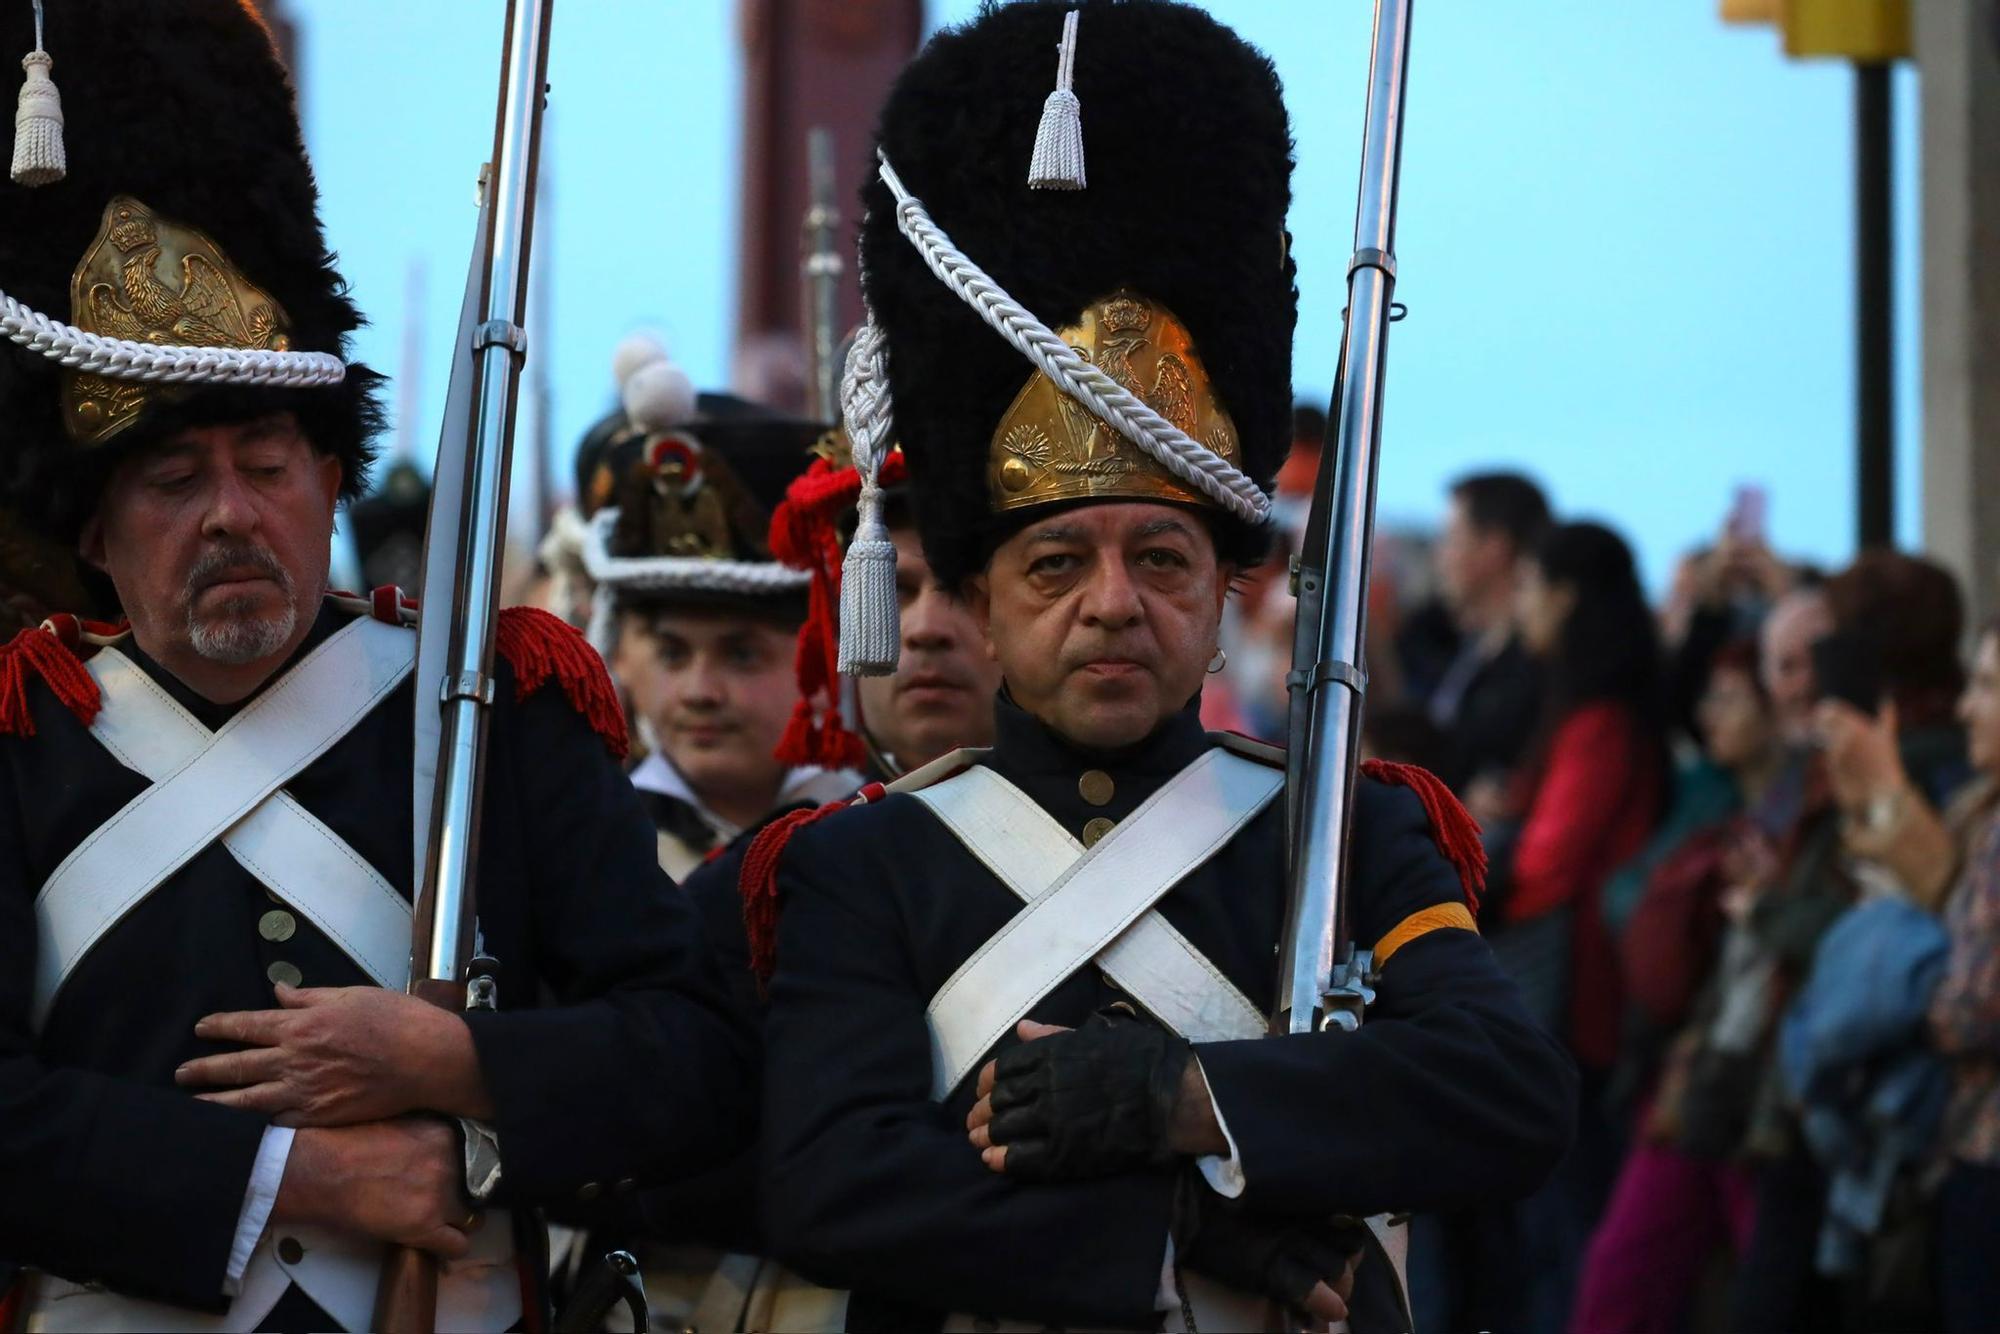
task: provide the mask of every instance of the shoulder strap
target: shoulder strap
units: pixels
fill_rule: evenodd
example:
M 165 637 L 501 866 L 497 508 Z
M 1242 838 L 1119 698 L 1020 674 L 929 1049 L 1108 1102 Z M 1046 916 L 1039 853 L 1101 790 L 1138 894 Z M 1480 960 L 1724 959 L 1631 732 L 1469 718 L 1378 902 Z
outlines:
M 1094 957 L 1099 959 L 1171 889 L 1236 835 L 1282 789 L 1283 773 L 1213 748 L 1170 780 L 1094 847 L 1072 857 L 1039 892 L 1027 874 L 1041 875 L 1052 867 L 1055 839 L 1026 814 L 1049 817 L 1009 783 L 1014 798 L 976 777 L 966 785 L 982 785 L 1000 814 L 966 821 L 965 830 L 939 815 L 1028 906 L 959 966 L 927 1007 L 933 1050 L 933 1097 L 946 1098 L 986 1053 L 1034 1004 Z M 1222 975 L 1180 937 L 1176 945 L 1148 927 L 1149 944 L 1134 949 L 1128 976 L 1117 980 L 1164 1022 L 1224 1030 L 1216 1036 L 1250 1036 L 1264 1031 L 1260 1015 L 1253 1033 L 1241 1032 L 1240 1016 L 1256 1013 L 1247 1001 L 1210 1000 Z M 1021 847 L 1031 840 L 1045 853 L 1030 868 L 1031 853 Z M 1184 987 L 1197 999 L 1190 1005 L 1174 997 Z
M 140 901 L 328 749 L 398 684 L 411 670 L 415 639 L 401 630 L 362 618 L 343 627 L 218 730 L 201 749 L 155 782 L 70 852 L 40 891 L 35 904 L 38 935 L 35 1019 L 38 1026 L 70 972 L 93 945 Z

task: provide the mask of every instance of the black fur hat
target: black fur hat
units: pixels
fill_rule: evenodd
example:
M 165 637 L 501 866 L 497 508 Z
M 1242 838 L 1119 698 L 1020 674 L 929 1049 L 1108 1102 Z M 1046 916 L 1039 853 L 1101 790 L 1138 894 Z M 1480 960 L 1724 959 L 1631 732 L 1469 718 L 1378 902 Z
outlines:
M 247 281 L 272 297 L 288 316 L 290 349 L 344 355 L 347 337 L 362 321 L 327 250 L 317 213 L 317 191 L 302 141 L 292 88 L 263 23 L 244 0 L 62 0 L 46 5 L 45 42 L 61 98 L 67 177 L 33 188 L 0 178 L 0 290 L 53 319 L 72 323 L 71 281 L 115 195 L 131 195 L 162 219 L 204 232 Z M 0 494 L 12 498 L 54 536 L 66 541 L 94 507 L 98 491 L 115 462 L 177 427 L 293 409 L 316 447 L 341 459 L 345 498 L 362 494 L 380 420 L 376 373 L 354 365 L 336 387 L 288 389 L 212 386 L 172 398 L 155 394 L 139 420 L 97 446 L 78 445 L 66 432 L 60 408 L 61 371 L 54 361 L 8 344 L 0 355 Z M 9 65 L 35 46 L 33 11 L 26 2 L 0 4 L 0 65 Z
M 1292 146 L 1279 83 L 1270 60 L 1198 8 L 1163 0 L 1018 0 L 988 7 L 970 24 L 938 33 L 898 79 L 880 116 L 879 144 L 902 181 L 959 249 L 1052 330 L 1073 325 L 1088 304 L 1126 287 L 1170 309 L 1190 332 L 1218 397 L 1236 425 L 1243 471 L 1268 488 L 1289 446 L 1295 287 L 1286 229 Z M 987 479 L 989 438 L 1035 368 L 934 275 L 897 225 L 892 194 L 872 172 L 862 194 L 861 264 L 867 303 L 887 339 L 895 431 L 909 459 L 925 553 L 940 578 L 953 585 L 982 568 L 994 545 L 1037 511 L 992 512 Z M 1073 79 L 1087 164 L 1086 189 L 1031 189 L 1026 180 L 1044 104 L 1053 87 L 1065 14 L 1080 11 Z M 1224 556 L 1251 565 L 1265 554 L 1268 533 L 1206 508 Z

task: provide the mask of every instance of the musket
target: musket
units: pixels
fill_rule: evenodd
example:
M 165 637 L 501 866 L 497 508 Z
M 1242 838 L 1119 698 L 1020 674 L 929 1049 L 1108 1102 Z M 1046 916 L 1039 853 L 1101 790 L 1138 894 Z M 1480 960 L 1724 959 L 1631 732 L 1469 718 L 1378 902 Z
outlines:
M 843 267 L 836 240 L 841 216 L 837 208 L 833 133 L 826 126 L 814 126 L 807 132 L 810 202 L 802 227 L 802 273 L 806 307 L 806 332 L 809 368 L 809 417 L 829 423 L 838 417 L 839 341 L 838 289 Z
M 493 155 L 481 174 L 479 219 L 458 330 L 426 535 L 415 666 L 413 848 L 417 880 L 409 993 L 454 1011 L 466 1006 L 475 918 L 475 893 L 486 734 L 494 691 L 492 665 L 520 370 L 526 354 L 526 300 L 552 0 L 508 0 Z M 372 1328 L 401 1334 L 435 1328 L 437 1261 L 425 1252 L 395 1247 L 384 1266 Z M 481 979 L 472 992 L 490 1001 L 490 979 Z
M 1353 950 L 1346 919 L 1347 855 L 1365 690 L 1364 646 L 1382 414 L 1386 344 L 1395 282 L 1394 236 L 1411 0 L 1376 0 L 1353 252 L 1348 269 L 1348 300 L 1329 426 L 1306 530 L 1292 576 L 1297 608 L 1290 693 L 1287 769 L 1288 910 L 1272 1029 L 1276 1033 L 1358 1028 L 1368 996 L 1368 952 Z

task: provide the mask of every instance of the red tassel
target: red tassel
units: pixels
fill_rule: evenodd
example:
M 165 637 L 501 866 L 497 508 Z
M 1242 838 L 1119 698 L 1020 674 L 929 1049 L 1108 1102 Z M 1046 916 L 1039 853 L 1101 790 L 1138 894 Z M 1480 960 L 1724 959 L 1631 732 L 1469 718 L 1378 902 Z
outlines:
M 1469 907 L 1476 912 L 1489 868 L 1479 825 L 1440 778 L 1418 766 L 1371 759 L 1362 763 L 1360 772 L 1376 781 L 1412 790 L 1422 802 L 1436 847 L 1457 870 Z
M 801 829 L 848 805 L 843 799 L 814 809 L 793 811 L 769 822 L 755 835 L 746 851 L 738 876 L 751 968 L 762 988 L 769 980 L 775 968 L 776 931 L 779 909 L 776 875 L 779 862 L 792 837 Z
M 96 681 L 84 668 L 81 661 L 52 628 L 30 627 L 19 632 L 0 652 L 0 735 L 36 735 L 28 697 L 28 682 L 36 676 L 44 681 L 59 702 L 88 727 L 101 708 L 101 697 Z
M 516 681 L 515 700 L 523 700 L 554 678 L 570 703 L 604 741 L 615 758 L 625 759 L 630 744 L 624 712 L 603 662 L 581 633 L 553 614 L 537 608 L 523 606 L 502 609 L 497 623 L 496 648 L 512 667 Z

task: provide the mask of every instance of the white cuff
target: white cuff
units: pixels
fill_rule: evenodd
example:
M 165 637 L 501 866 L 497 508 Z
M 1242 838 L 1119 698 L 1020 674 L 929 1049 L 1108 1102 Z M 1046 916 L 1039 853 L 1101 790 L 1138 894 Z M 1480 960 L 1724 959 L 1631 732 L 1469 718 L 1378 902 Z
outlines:
M 1196 1161 L 1198 1168 L 1211 1188 L 1225 1198 L 1234 1199 L 1240 1197 L 1246 1188 L 1247 1182 L 1241 1163 L 1237 1144 L 1230 1132 L 1224 1116 L 1211 1088 L 1209 1093 L 1214 1119 L 1227 1144 L 1229 1152 L 1226 1158 L 1214 1154 L 1200 1156 Z M 1206 1087 L 1205 1070 L 1202 1076 Z M 1196 1062 L 1198 1070 L 1200 1066 L 1198 1056 Z
M 265 1129 L 253 1166 L 234 1237 L 224 1284 L 224 1296 L 235 1297 L 254 1251 L 261 1239 L 274 1207 L 295 1134 L 293 1129 L 271 1126 Z

